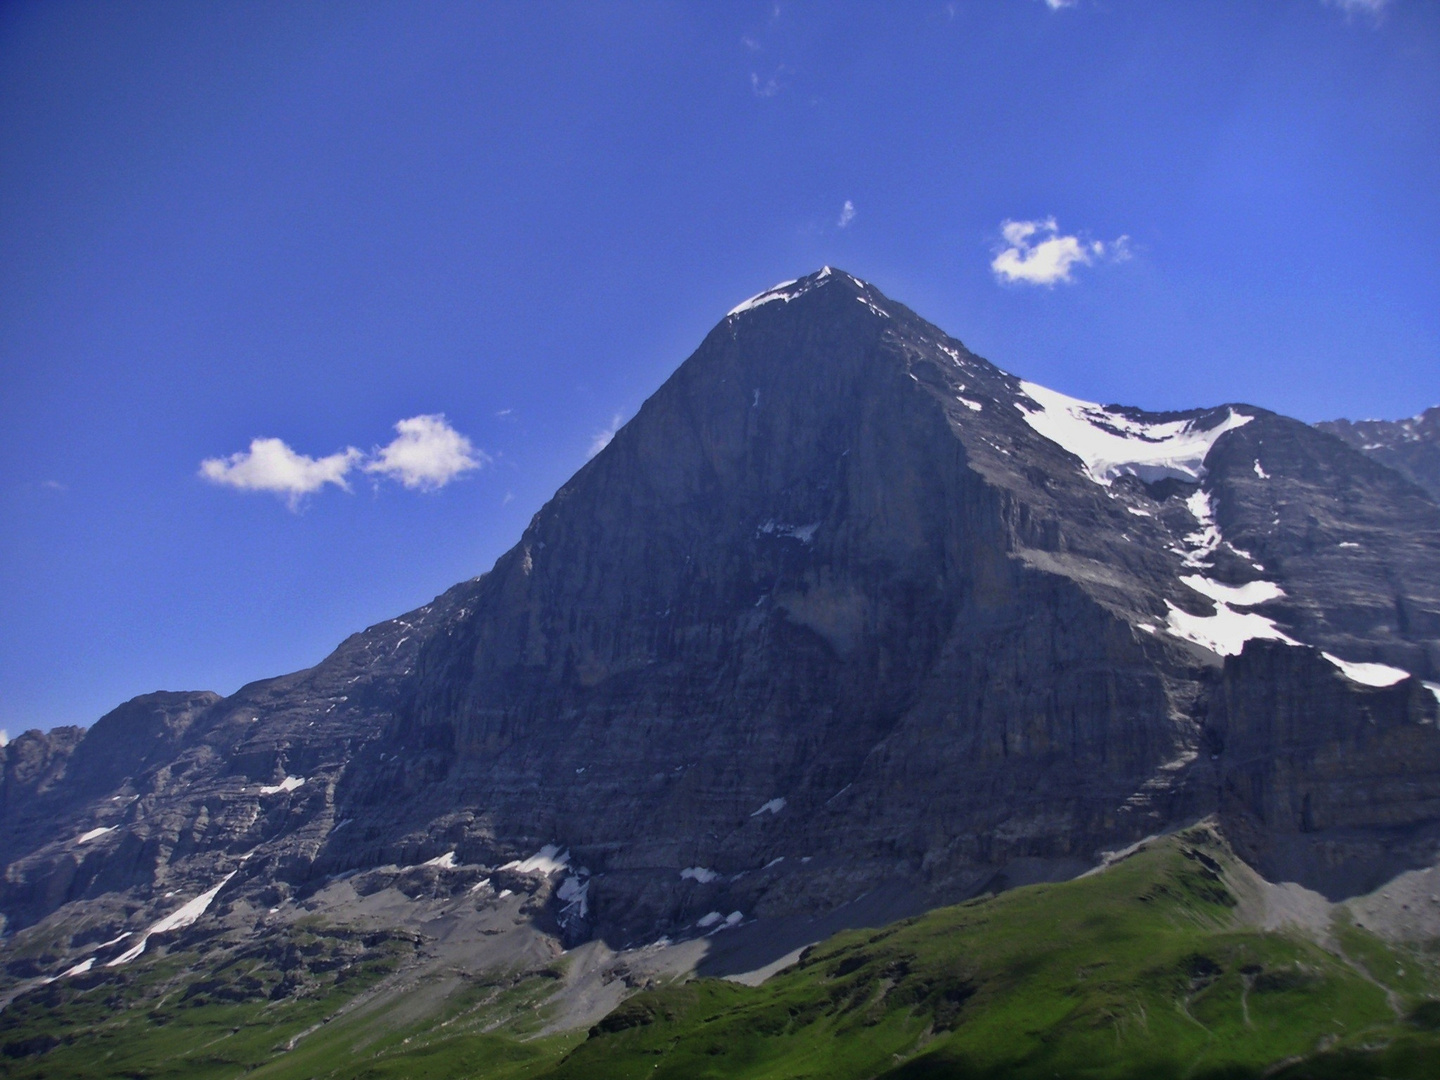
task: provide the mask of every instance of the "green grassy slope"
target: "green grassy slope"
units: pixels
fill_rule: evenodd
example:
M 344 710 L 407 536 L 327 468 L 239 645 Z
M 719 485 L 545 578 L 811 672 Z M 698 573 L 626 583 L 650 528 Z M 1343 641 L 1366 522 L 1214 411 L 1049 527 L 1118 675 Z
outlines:
M 843 934 L 812 951 L 801 964 L 755 990 L 703 981 L 637 996 L 624 1003 L 549 1075 L 558 1078 L 857 1078 L 1094 1078 L 1250 1077 L 1289 1059 L 1301 1059 L 1279 1075 L 1440 1076 L 1440 1038 L 1427 1026 L 1437 1006 L 1424 1003 L 1436 986 L 1435 957 L 1399 953 L 1354 926 L 1343 931 L 1344 956 L 1332 953 L 1298 935 L 1237 927 L 1236 897 L 1226 883 L 1227 852 L 1203 829 L 1159 842 L 1106 872 L 1063 884 L 1036 886 L 938 911 L 876 932 Z
M 73 980 L 25 996 L 0 1015 L 0 1076 L 99 1077 L 440 1078 L 563 1080 L 745 1078 L 1086 1078 L 1440 1077 L 1440 955 L 1392 947 L 1352 924 L 1337 925 L 1329 949 L 1296 934 L 1243 927 L 1235 914 L 1243 878 L 1220 841 L 1203 828 L 1160 841 L 1103 873 L 1063 884 L 1035 886 L 937 911 L 877 931 L 845 933 L 810 951 L 800 964 L 754 989 L 716 980 L 697 980 L 632 996 L 590 1032 L 537 1040 L 553 978 L 494 978 L 409 1010 L 364 1003 L 364 994 L 409 944 L 389 941 L 351 958 L 340 983 L 322 961 L 303 998 L 277 996 L 265 971 L 234 962 L 199 985 L 180 974 L 181 957 L 166 958 L 128 976 Z M 295 1034 L 314 1028 L 290 1050 L 281 1050 Z M 323 958 L 323 934 L 306 946 Z

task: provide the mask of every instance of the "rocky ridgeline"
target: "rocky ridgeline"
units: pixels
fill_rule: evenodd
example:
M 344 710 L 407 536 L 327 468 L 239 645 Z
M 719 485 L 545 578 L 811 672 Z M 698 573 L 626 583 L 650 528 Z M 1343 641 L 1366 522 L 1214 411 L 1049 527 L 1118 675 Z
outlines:
M 1440 406 L 1434 406 L 1413 417 L 1398 421 L 1371 420 L 1351 421 L 1344 419 L 1319 423 L 1318 428 L 1334 435 L 1405 476 L 1426 490 L 1434 498 L 1440 501 Z
M 1440 505 L 1380 455 L 1286 417 L 1244 404 L 1163 414 L 1075 401 L 1003 372 L 868 284 L 829 268 L 754 297 L 730 314 L 601 452 L 558 492 L 492 570 L 416 611 L 353 636 L 316 668 L 241 688 L 235 695 L 151 694 L 123 705 L 90 728 L 25 734 L 0 751 L 0 905 L 9 933 L 43 920 L 134 932 L 223 881 L 216 903 L 263 905 L 389 868 L 429 896 L 510 889 L 570 943 L 597 935 L 616 945 L 713 931 L 719 924 L 821 912 L 877 892 L 910 911 L 1008 884 L 1076 875 L 1108 850 L 1213 812 L 1257 865 L 1338 895 L 1435 859 L 1440 810 Z

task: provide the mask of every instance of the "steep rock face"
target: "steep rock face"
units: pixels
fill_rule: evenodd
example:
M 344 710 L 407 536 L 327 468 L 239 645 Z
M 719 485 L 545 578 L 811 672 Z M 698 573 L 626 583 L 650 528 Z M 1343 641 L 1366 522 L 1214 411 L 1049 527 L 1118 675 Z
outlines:
M 1346 678 L 1317 652 L 1269 642 L 1252 642 L 1239 657 L 1228 659 L 1210 731 L 1220 775 L 1220 807 L 1227 832 L 1266 875 L 1277 880 L 1298 880 L 1338 897 L 1371 891 L 1399 871 L 1431 862 L 1440 836 L 1440 733 L 1437 729 L 1437 696 L 1414 677 L 1383 687 L 1364 686 Z
M 605 449 L 557 493 L 493 570 L 411 613 L 353 636 L 316 668 L 252 685 L 221 701 L 189 694 L 131 703 L 77 742 L 28 737 L 16 800 L 45 810 L 7 851 L 0 909 L 17 926 L 72 903 L 82 910 L 158 904 L 166 891 L 204 892 L 231 873 L 226 896 L 305 890 L 347 871 L 436 860 L 490 870 L 554 844 L 537 866 L 566 868 L 551 913 L 572 942 L 596 931 L 617 942 L 682 931 L 708 912 L 766 916 L 821 910 L 873 890 L 896 890 L 917 908 L 995 885 L 1075 873 L 1116 847 L 1224 805 L 1274 860 L 1298 842 L 1290 804 L 1310 793 L 1310 817 L 1360 836 L 1350 878 L 1379 871 L 1385 830 L 1409 829 L 1421 860 L 1438 780 L 1421 768 L 1381 818 L 1360 814 L 1364 784 L 1384 785 L 1401 743 L 1359 739 L 1354 713 L 1336 714 L 1309 745 L 1264 724 L 1273 685 L 1245 674 L 1272 652 L 1296 698 L 1324 708 L 1370 692 L 1352 676 L 1400 682 L 1413 706 L 1440 677 L 1440 507 L 1402 477 L 1327 433 L 1242 404 L 1162 414 L 1076 401 L 1003 372 L 866 283 L 829 268 L 746 301 L 726 318 Z M 1276 753 L 1321 763 L 1343 744 L 1349 772 L 1332 782 L 1320 764 L 1263 772 Z M 1436 731 L 1411 717 L 1404 746 L 1424 762 Z
M 1440 406 L 1434 406 L 1413 417 L 1398 421 L 1368 420 L 1352 421 L 1343 419 L 1318 423 L 1317 428 L 1340 438 L 1353 447 L 1391 468 L 1426 490 L 1435 499 L 1440 502 Z

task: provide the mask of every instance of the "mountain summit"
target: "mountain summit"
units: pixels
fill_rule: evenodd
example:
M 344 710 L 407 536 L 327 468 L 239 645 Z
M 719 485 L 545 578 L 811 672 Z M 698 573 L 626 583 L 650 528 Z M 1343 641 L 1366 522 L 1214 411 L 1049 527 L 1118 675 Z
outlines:
M 1337 898 L 1434 860 L 1440 832 L 1440 508 L 1420 487 L 1331 434 L 1242 403 L 1165 414 L 1077 400 L 1006 373 L 866 282 L 830 267 L 762 292 L 734 308 L 604 449 L 559 490 L 490 571 L 415 611 L 352 636 L 316 668 L 248 686 L 233 695 L 153 694 L 122 706 L 85 732 L 28 733 L 1 750 L 0 857 L 7 864 L 0 904 L 10 932 L 39 933 L 82 917 L 101 938 L 143 945 L 182 897 L 210 897 L 194 917 L 283 919 L 307 910 L 356 911 L 391 886 L 493 907 L 524 893 L 528 917 L 571 945 L 597 936 L 614 946 L 709 935 L 721 927 L 820 917 L 865 898 L 870 915 L 908 913 L 1021 882 L 1074 877 L 1130 843 L 1211 814 L 1252 864 Z

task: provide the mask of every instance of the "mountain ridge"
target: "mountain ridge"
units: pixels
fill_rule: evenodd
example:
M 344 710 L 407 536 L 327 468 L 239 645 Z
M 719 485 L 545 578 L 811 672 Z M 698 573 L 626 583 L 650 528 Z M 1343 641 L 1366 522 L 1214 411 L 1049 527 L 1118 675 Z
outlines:
M 1242 403 L 1160 414 L 1072 400 L 998 369 L 872 286 L 829 267 L 738 304 L 603 450 L 558 491 L 493 568 L 410 613 L 355 634 L 315 668 L 251 684 L 221 701 L 181 696 L 199 710 L 171 724 L 165 702 L 136 699 L 91 729 L 149 729 L 152 756 L 110 757 L 119 782 L 83 781 L 83 755 L 23 737 L 5 748 L 0 903 L 9 936 L 83 917 L 110 938 L 166 913 L 165 893 L 201 894 L 226 877 L 218 907 L 297 909 L 339 876 L 440 861 L 425 877 L 441 883 L 545 856 L 531 912 L 570 946 L 596 936 L 618 946 L 707 931 L 709 915 L 762 921 L 817 916 L 878 890 L 907 912 L 1007 885 L 1076 875 L 1107 851 L 1211 812 L 1227 814 L 1246 856 L 1336 895 L 1435 857 L 1434 807 L 1404 794 L 1440 789 L 1432 684 L 1440 683 L 1440 508 L 1412 483 L 1331 435 Z M 1255 769 L 1275 749 L 1242 706 L 1258 694 L 1255 657 L 1269 657 L 1275 686 L 1329 702 L 1331 739 L 1290 742 L 1286 769 Z M 1397 769 L 1408 777 L 1378 816 L 1356 802 L 1357 785 L 1384 785 Z M 1391 735 L 1360 745 L 1350 772 L 1325 756 L 1371 721 Z

